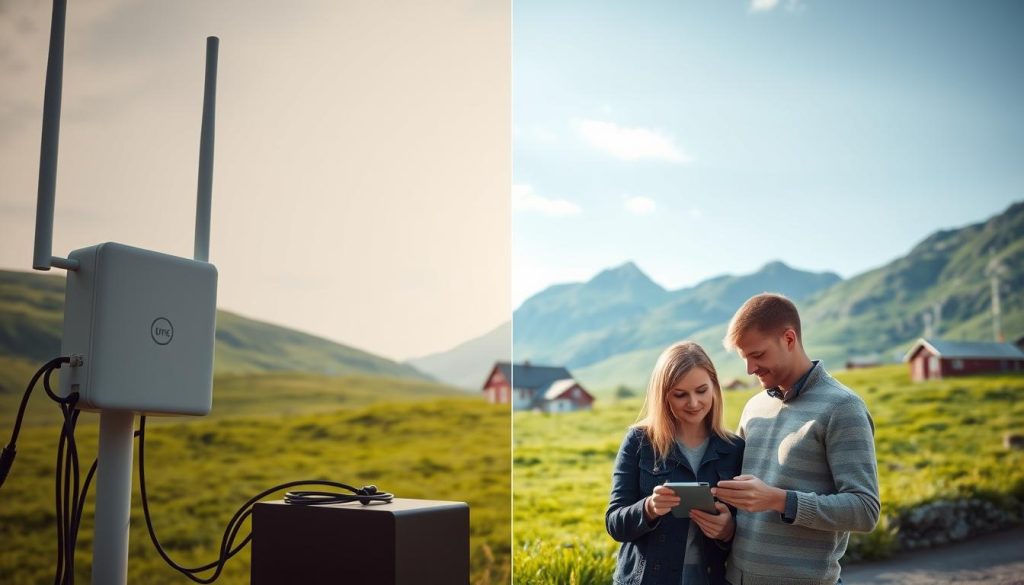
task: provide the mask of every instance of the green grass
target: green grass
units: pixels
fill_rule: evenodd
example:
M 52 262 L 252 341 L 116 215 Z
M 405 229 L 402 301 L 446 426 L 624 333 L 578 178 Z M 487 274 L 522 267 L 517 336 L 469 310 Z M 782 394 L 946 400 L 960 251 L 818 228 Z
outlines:
M 320 402 L 321 412 L 256 415 L 237 405 L 234 413 L 207 419 L 155 419 L 147 429 L 147 483 L 155 525 L 165 547 L 180 564 L 201 564 L 212 560 L 225 524 L 240 504 L 263 489 L 289 480 L 325 478 L 356 485 L 374 484 L 403 498 L 466 501 L 471 507 L 471 581 L 476 585 L 510 582 L 510 434 L 508 409 L 473 398 L 445 398 L 425 400 L 403 400 L 324 412 L 332 401 Z M 0 583 L 12 585 L 47 582 L 53 578 L 55 551 L 53 496 L 53 464 L 58 426 L 39 422 L 24 429 L 18 444 L 18 458 L 0 496 Z M 135 473 L 128 582 L 152 584 L 191 583 L 166 566 L 146 536 Z M 87 504 L 76 556 L 76 579 L 88 583 L 91 567 L 93 498 Z M 78 434 L 83 463 L 86 467 L 95 455 L 97 434 L 95 415 L 83 415 Z M 219 583 L 249 583 L 249 549 L 228 563 Z M 274 380 L 259 380 L 259 385 L 273 386 Z M 9 410 L 3 411 L 6 436 Z M 311 381 L 300 379 L 293 383 L 299 386 Z M 309 391 L 294 390 L 309 398 Z M 239 391 L 252 385 L 239 383 Z M 276 381 L 288 388 L 287 380 Z
M 923 383 L 910 383 L 907 365 L 837 373 L 837 377 L 863 396 L 875 421 L 883 520 L 872 534 L 852 534 L 849 555 L 870 558 L 890 554 L 894 543 L 894 522 L 900 513 L 936 499 L 981 497 L 1009 509 L 1024 502 L 1024 452 L 1004 450 L 1001 439 L 1006 432 L 1024 433 L 1024 376 L 984 376 Z M 643 398 L 599 402 L 593 411 L 555 415 L 527 412 L 514 414 L 513 474 L 515 550 L 513 568 L 517 584 L 609 583 L 618 546 L 604 531 L 604 512 L 609 496 L 612 464 L 626 428 L 636 420 Z M 757 390 L 725 393 L 727 427 L 735 428 L 746 400 Z
M 360 374 L 336 377 L 296 372 L 274 372 L 266 373 L 215 374 L 213 385 L 213 407 L 209 417 L 216 419 L 241 415 L 266 415 L 297 414 L 362 406 L 383 401 L 391 402 L 446 397 L 480 398 L 463 390 L 433 382 L 408 378 L 392 378 Z M 20 359 L 0 357 L 0 384 L 6 379 L 10 390 L 0 393 L 0 434 L 11 424 L 28 382 L 39 366 Z M 47 399 L 40 380 L 34 391 L 26 413 L 26 425 L 57 424 L 59 413 L 53 403 Z M 154 422 L 182 420 L 177 418 L 156 418 Z M 59 372 L 53 376 L 53 387 L 57 388 Z

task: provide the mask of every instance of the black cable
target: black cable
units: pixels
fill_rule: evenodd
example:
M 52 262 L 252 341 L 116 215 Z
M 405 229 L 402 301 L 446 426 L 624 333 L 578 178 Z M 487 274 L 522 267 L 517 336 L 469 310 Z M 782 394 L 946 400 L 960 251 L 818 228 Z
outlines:
M 64 482 L 62 491 L 63 521 L 61 527 L 63 534 L 64 573 L 59 585 L 72 585 L 74 578 L 74 544 L 77 539 L 77 532 L 74 528 L 74 519 L 81 516 L 81 510 L 77 508 L 80 494 L 79 457 L 74 434 L 80 412 L 73 408 L 78 399 L 75 395 L 73 400 L 66 405 L 62 404 L 61 408 L 65 418 L 65 431 L 67 443 L 67 448 L 64 464 Z
M 227 525 L 222 538 L 217 560 L 198 567 L 184 567 L 172 560 L 160 543 L 153 526 L 149 508 L 145 477 L 145 416 L 141 416 L 137 434 L 139 441 L 139 477 L 142 505 L 148 532 L 154 547 L 167 564 L 196 583 L 206 584 L 213 583 L 219 576 L 226 562 L 244 548 L 254 538 L 251 530 L 237 547 L 234 543 L 244 522 L 253 512 L 252 506 L 260 500 L 275 492 L 302 485 L 332 487 L 349 491 L 352 494 L 341 494 L 329 492 L 312 491 L 286 492 L 285 502 L 296 505 L 310 505 L 358 501 L 365 505 L 375 502 L 385 503 L 393 501 L 393 494 L 378 491 L 373 485 L 356 488 L 343 483 L 326 480 L 302 480 L 283 483 L 263 491 L 251 498 L 238 509 Z M 214 573 L 208 577 L 199 577 L 195 574 L 204 572 L 212 569 Z
M 70 363 L 71 358 L 62 356 L 49 361 L 34 374 L 25 391 L 21 401 L 9 444 L 0 452 L 0 487 L 2 487 L 11 468 L 16 455 L 16 442 L 19 435 L 27 404 L 33 390 L 40 376 L 60 367 L 61 364 Z M 64 400 L 54 395 L 50 397 L 60 402 Z
M 63 419 L 58 444 L 55 470 L 54 501 L 57 535 L 57 555 L 54 585 L 74 585 L 74 553 L 78 529 L 88 489 L 97 465 L 95 460 L 90 470 L 83 490 L 80 480 L 79 456 L 74 434 L 80 412 L 75 407 L 80 396 L 76 391 L 65 397 L 58 396 L 53 390 L 50 382 L 52 374 L 65 364 L 80 365 L 82 359 L 72 356 L 61 356 L 48 361 L 34 374 L 27 387 L 20 403 L 10 441 L 0 454 L 0 487 L 5 482 L 16 455 L 16 444 L 23 422 L 28 402 L 41 376 L 44 388 L 48 397 L 59 405 Z
M 28 385 L 21 401 L 9 444 L 0 453 L 0 487 L 4 483 L 16 457 L 16 445 L 29 398 L 40 377 L 48 397 L 60 406 L 63 419 L 57 452 L 54 499 L 57 527 L 57 566 L 54 585 L 74 585 L 74 553 L 86 498 L 98 465 L 98 459 L 94 460 L 85 478 L 84 485 L 80 483 L 80 468 L 75 432 L 80 412 L 76 407 L 80 395 L 76 392 L 61 398 L 51 389 L 50 380 L 52 373 L 64 364 L 81 365 L 81 358 L 61 356 L 50 360 L 35 373 Z M 357 501 L 365 505 L 391 502 L 394 496 L 371 485 L 358 488 L 342 483 L 326 480 L 302 480 L 283 483 L 263 491 L 250 499 L 238 509 L 226 526 L 216 560 L 198 567 L 184 567 L 173 561 L 160 544 L 151 520 L 145 481 L 145 416 L 141 416 L 139 428 L 135 433 L 139 440 L 139 475 L 143 509 L 150 538 L 161 557 L 173 568 L 195 582 L 206 584 L 214 582 L 220 575 L 226 563 L 253 540 L 251 529 L 240 543 L 235 544 L 242 527 L 252 514 L 255 503 L 275 492 L 298 486 L 316 486 L 337 488 L 351 492 L 347 494 L 323 491 L 303 491 L 285 492 L 284 501 L 292 505 L 312 505 L 351 502 Z M 213 574 L 204 578 L 195 575 L 213 569 Z

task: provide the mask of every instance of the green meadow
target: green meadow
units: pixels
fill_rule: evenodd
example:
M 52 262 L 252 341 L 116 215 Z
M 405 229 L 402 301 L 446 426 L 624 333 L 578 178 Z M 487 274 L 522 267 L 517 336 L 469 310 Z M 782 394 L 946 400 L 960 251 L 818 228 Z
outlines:
M 915 507 L 938 499 L 982 498 L 1010 511 L 1024 503 L 1024 450 L 1008 450 L 1002 445 L 1005 433 L 1024 434 L 1024 376 L 982 376 L 912 384 L 906 365 L 836 373 L 837 377 L 864 398 L 875 421 L 883 517 L 874 533 L 852 535 L 848 558 L 882 558 L 894 552 L 897 517 Z M 513 455 L 515 548 L 513 554 L 517 585 L 603 584 L 610 581 L 618 545 L 605 533 L 604 512 L 608 499 L 613 461 L 627 427 L 635 421 L 642 405 L 642 397 L 599 401 L 593 411 L 552 415 L 531 412 L 515 413 Z M 734 430 L 746 400 L 757 390 L 725 392 L 727 426 Z
M 466 501 L 471 507 L 471 581 L 475 585 L 510 582 L 510 435 L 509 410 L 432 383 L 367 377 L 329 378 L 306 375 L 271 375 L 217 376 L 214 412 L 207 418 L 152 418 L 147 426 L 147 486 L 155 528 L 165 548 L 179 564 L 194 566 L 213 561 L 224 527 L 237 508 L 256 493 L 276 484 L 298 479 L 329 479 L 357 486 L 371 484 L 404 498 Z M 56 555 L 53 473 L 58 432 L 57 411 L 39 389 L 18 443 L 18 457 L 0 495 L 0 583 L 15 585 L 52 582 Z M 158 584 L 192 583 L 163 563 L 148 538 L 142 513 L 135 471 L 128 582 Z M 76 553 L 76 579 L 89 583 L 91 566 L 93 497 L 88 498 Z M 85 413 L 79 421 L 78 438 L 84 470 L 96 455 L 97 415 Z M 249 583 L 249 548 L 231 560 L 217 583 Z M 11 395 L 0 396 L 0 435 L 5 445 L 15 416 Z

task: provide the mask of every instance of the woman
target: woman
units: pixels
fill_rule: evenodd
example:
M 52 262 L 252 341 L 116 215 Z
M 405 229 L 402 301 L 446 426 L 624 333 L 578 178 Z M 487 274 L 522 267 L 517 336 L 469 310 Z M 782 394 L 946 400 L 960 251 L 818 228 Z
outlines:
M 735 527 L 734 510 L 716 501 L 717 515 L 691 509 L 691 518 L 677 518 L 668 512 L 681 501 L 672 490 L 662 485 L 666 482 L 706 482 L 714 487 L 720 479 L 730 479 L 741 473 L 743 441 L 723 428 L 723 401 L 716 370 L 703 348 L 696 343 L 684 341 L 667 348 L 658 359 L 651 377 L 640 421 L 628 431 L 616 458 L 610 502 L 606 514 L 606 526 L 610 536 L 622 543 L 617 560 L 613 583 L 625 585 L 713 585 L 725 583 L 725 560 Z

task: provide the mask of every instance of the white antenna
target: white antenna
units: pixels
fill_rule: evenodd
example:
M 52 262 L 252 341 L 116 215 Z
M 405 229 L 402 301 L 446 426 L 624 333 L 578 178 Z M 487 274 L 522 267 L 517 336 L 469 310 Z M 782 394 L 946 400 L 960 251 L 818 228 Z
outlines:
M 206 73 L 200 151 L 194 258 L 196 262 L 111 243 L 73 251 L 68 259 L 51 256 L 59 135 L 65 25 L 67 0 L 54 0 L 45 91 L 33 269 L 48 270 L 53 266 L 70 270 L 66 284 L 62 354 L 84 354 L 84 364 L 61 374 L 61 385 L 81 394 L 74 408 L 100 410 L 92 579 L 96 584 L 124 584 L 127 579 L 128 546 L 134 425 L 134 414 L 207 414 L 211 405 L 213 343 L 215 327 L 216 269 L 208 263 L 209 250 L 218 38 L 207 37 Z M 145 322 L 154 317 L 150 306 L 133 301 L 159 299 L 160 312 L 152 324 L 95 341 L 92 314 L 98 281 L 120 281 L 129 274 L 147 293 L 133 296 L 103 316 L 107 321 L 142 314 Z M 182 371 L 198 373 L 185 390 L 167 401 L 165 391 L 140 397 L 119 393 L 127 385 L 129 394 L 137 390 L 132 371 L 119 362 L 161 364 L 175 361 L 193 364 Z M 191 293 L 197 300 L 176 305 L 164 301 L 174 296 L 169 291 L 183 279 L 193 286 Z M 154 342 L 130 356 L 138 344 L 123 342 L 134 335 Z M 164 350 L 174 336 L 173 320 L 178 323 L 179 335 L 187 340 Z M 90 270 L 77 270 L 83 257 Z M 106 291 L 103 296 L 109 304 L 113 293 Z
M 46 77 L 37 202 L 37 208 L 33 263 L 33 269 L 47 271 L 53 266 L 70 270 L 78 270 L 78 261 L 51 256 L 60 123 L 66 0 L 54 0 Z
M 209 258 L 211 199 L 213 168 L 215 110 L 216 94 L 216 85 L 219 39 L 211 36 L 207 38 L 206 69 L 201 133 L 195 233 L 194 260 L 208 262 Z

